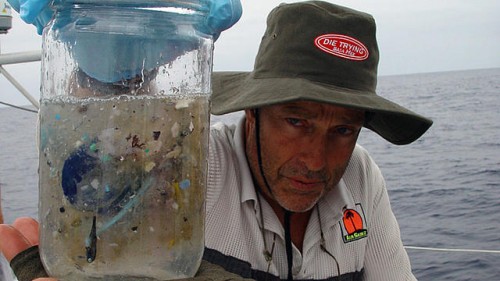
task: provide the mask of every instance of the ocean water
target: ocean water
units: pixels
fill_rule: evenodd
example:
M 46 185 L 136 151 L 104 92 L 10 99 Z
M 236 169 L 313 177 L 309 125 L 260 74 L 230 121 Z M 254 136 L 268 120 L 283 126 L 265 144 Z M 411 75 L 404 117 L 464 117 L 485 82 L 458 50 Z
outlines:
M 500 252 L 500 69 L 475 70 L 380 77 L 377 91 L 380 95 L 402 104 L 417 112 L 434 120 L 434 126 L 420 139 L 409 146 L 395 146 L 385 141 L 369 130 L 362 132 L 359 142 L 368 149 L 385 176 L 394 212 L 398 219 L 404 244 L 410 246 L 452 249 L 491 250 Z M 35 114 L 10 108 L 0 108 L 0 184 L 2 195 L 2 206 L 6 222 L 11 223 L 16 217 L 23 216 L 37 217 L 37 153 L 35 140 L 37 119 Z M 500 253 L 460 251 L 436 251 L 408 249 L 414 273 L 419 280 L 451 280 L 455 281 L 484 280 L 500 280 Z M 213 121 L 235 122 L 240 113 L 219 117 L 213 117 Z

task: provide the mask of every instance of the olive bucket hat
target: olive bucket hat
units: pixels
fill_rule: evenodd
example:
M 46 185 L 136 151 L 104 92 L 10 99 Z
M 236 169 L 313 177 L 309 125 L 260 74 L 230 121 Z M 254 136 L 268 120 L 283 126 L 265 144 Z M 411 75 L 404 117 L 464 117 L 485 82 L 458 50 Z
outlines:
M 372 15 L 322 1 L 304 2 L 280 5 L 271 11 L 267 20 L 267 29 L 262 39 L 252 72 L 214 72 L 212 82 L 212 114 L 219 115 L 236 111 L 301 100 L 315 101 L 365 110 L 369 116 L 364 126 L 374 131 L 391 143 L 403 145 L 415 141 L 432 125 L 432 121 L 376 94 L 377 70 L 379 55 L 375 33 L 377 29 Z

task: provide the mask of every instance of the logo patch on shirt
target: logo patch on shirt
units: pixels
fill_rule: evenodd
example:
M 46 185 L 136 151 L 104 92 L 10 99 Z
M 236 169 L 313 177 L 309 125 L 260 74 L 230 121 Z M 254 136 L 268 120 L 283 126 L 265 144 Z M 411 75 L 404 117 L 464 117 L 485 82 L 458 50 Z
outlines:
M 314 42 L 316 46 L 321 50 L 325 52 L 333 55 L 339 57 L 351 60 L 359 61 L 367 59 L 369 55 L 369 51 L 365 45 L 359 41 L 351 37 L 345 35 L 335 34 L 325 34 L 317 37 Z
M 356 204 L 354 209 L 345 209 L 343 213 L 343 217 L 340 222 L 342 232 L 342 236 L 344 243 L 347 243 L 359 240 L 364 238 L 368 236 L 368 231 L 366 228 L 366 222 L 362 206 L 358 203 Z

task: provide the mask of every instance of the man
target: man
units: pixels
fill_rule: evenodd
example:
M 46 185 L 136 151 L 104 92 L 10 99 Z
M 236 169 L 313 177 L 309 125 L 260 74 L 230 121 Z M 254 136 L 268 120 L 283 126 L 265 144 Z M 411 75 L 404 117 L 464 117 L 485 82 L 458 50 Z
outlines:
M 216 125 L 211 134 L 209 168 L 209 187 L 207 197 L 207 222 L 205 259 L 241 276 L 258 279 L 319 280 L 359 280 L 414 280 L 407 255 L 402 244 L 397 223 L 391 209 L 383 177 L 365 150 L 355 143 L 362 126 L 373 130 L 392 143 L 407 144 L 417 139 L 429 128 L 432 122 L 375 94 L 378 51 L 375 36 L 375 22 L 370 15 L 324 2 L 312 1 L 278 6 L 270 13 L 253 71 L 249 73 L 215 73 L 213 81 L 212 114 L 222 114 L 245 109 L 245 117 L 234 127 Z
M 249 73 L 215 73 L 213 81 L 212 112 L 219 115 L 244 109 L 245 115 L 235 127 L 216 123 L 211 131 L 206 210 L 206 245 L 204 260 L 222 267 L 227 271 L 243 277 L 259 280 L 414 280 L 408 257 L 402 245 L 398 225 L 391 210 L 385 183 L 380 171 L 368 154 L 356 141 L 362 127 L 369 128 L 394 144 L 408 144 L 419 138 L 431 125 L 431 121 L 375 94 L 378 57 L 378 49 L 375 37 L 375 22 L 370 15 L 324 2 L 311 1 L 277 6 L 270 14 L 253 70 Z M 33 234 L 37 229 L 23 232 Z M 13 251 L 8 256 L 13 257 L 17 252 Z

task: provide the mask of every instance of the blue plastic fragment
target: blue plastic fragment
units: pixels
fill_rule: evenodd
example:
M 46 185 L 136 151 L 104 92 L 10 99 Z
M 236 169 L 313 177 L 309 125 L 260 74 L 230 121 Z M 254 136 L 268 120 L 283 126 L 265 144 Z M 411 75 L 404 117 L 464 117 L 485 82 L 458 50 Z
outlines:
M 75 204 L 76 200 L 77 190 L 77 184 L 81 182 L 85 174 L 92 170 L 97 164 L 98 159 L 86 153 L 86 146 L 81 146 L 66 159 L 62 171 L 62 187 L 64 194 L 71 204 Z
M 139 191 L 143 184 L 143 177 L 137 177 L 139 168 L 135 168 L 130 169 L 125 173 L 119 176 L 106 176 L 108 169 L 113 169 L 116 164 L 111 161 L 112 158 L 105 162 L 101 161 L 95 148 L 98 141 L 96 140 L 89 145 L 82 145 L 75 150 L 65 161 L 63 166 L 61 184 L 64 196 L 70 202 L 72 206 L 79 210 L 92 211 L 102 214 L 112 215 L 120 212 L 125 205 L 132 201 L 133 195 Z
M 183 190 L 184 190 L 190 187 L 190 181 L 189 179 L 185 179 L 183 180 L 179 183 L 179 187 Z

